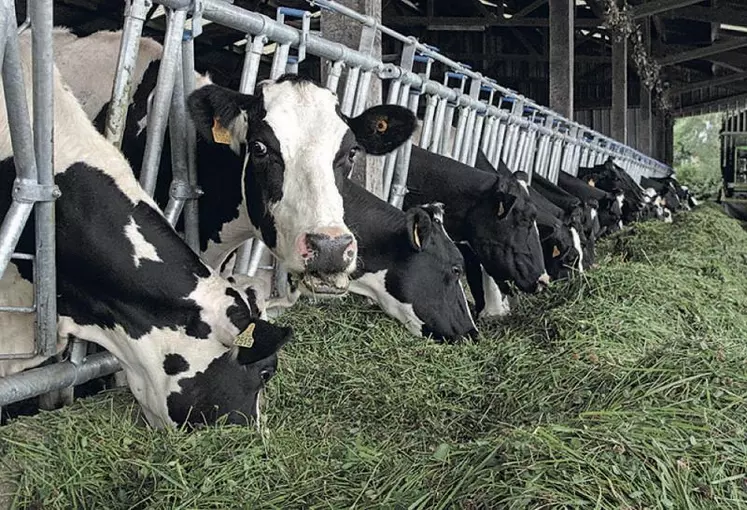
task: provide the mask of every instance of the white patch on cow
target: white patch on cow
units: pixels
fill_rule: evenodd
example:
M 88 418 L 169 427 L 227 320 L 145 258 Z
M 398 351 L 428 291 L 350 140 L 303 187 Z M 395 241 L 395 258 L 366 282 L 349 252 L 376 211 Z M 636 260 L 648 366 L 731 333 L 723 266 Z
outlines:
M 570 227 L 570 231 L 572 236 L 574 249 L 575 248 L 579 254 L 578 263 L 578 269 L 580 273 L 584 273 L 583 264 L 583 251 L 579 235 L 577 231 L 574 227 Z
M 482 275 L 483 291 L 485 303 L 485 307 L 480 314 L 480 318 L 500 317 L 507 316 L 510 312 L 510 307 L 507 296 L 505 299 L 495 281 L 482 267 Z
M 110 100 L 114 76 L 116 72 L 122 32 L 100 31 L 79 39 L 66 28 L 54 28 L 53 35 L 55 61 L 66 83 L 75 93 L 87 117 L 92 120 Z M 132 71 L 133 83 L 132 90 L 137 90 L 150 63 L 161 58 L 162 45 L 150 38 L 144 37 L 140 39 L 136 65 Z
M 125 227 L 125 234 L 132 244 L 134 251 L 133 256 L 135 267 L 140 267 L 141 261 L 144 259 L 162 263 L 162 259 L 158 255 L 155 247 L 147 241 L 140 231 L 138 224 L 135 222 L 134 218 L 130 217 L 130 221 Z
M 622 229 L 624 225 L 622 220 L 619 220 L 618 225 L 619 229 Z
M 527 194 L 528 197 L 530 194 L 529 187 L 528 183 L 522 180 L 518 179 L 517 180 L 517 181 L 521 186 Z
M 330 91 L 309 83 L 269 83 L 262 88 L 266 113 L 265 121 L 270 127 L 278 140 L 285 167 L 283 183 L 283 197 L 278 203 L 270 205 L 270 211 L 274 217 L 278 231 L 276 252 L 291 272 L 304 271 L 304 261 L 296 246 L 296 240 L 300 235 L 323 228 L 336 227 L 348 232 L 343 219 L 343 201 L 335 182 L 334 169 L 334 158 L 348 129 L 347 125 L 335 112 L 337 105 L 336 96 Z M 354 269 L 356 260 L 352 260 L 348 269 Z
M 692 206 L 695 207 L 699 206 L 700 204 L 700 202 L 693 196 L 691 195 L 688 197 L 691 202 L 692 202 Z
M 663 210 L 663 219 L 664 223 L 673 223 L 673 218 L 671 210 L 668 208 L 664 207 Z
M 230 221 L 223 224 L 219 233 L 220 243 L 209 238 L 206 249 L 201 254 L 201 258 L 211 267 L 220 267 L 231 253 L 246 241 L 250 239 L 257 234 L 249 219 L 246 208 L 243 204 L 238 206 L 238 217 Z
M 592 221 L 593 221 L 597 218 L 598 214 L 597 209 L 593 207 L 591 208 L 590 209 L 590 216 Z
M 624 203 L 625 197 L 624 193 L 619 193 L 621 194 L 616 195 L 616 199 L 619 205 L 620 209 L 622 209 Z
M 387 291 L 385 283 L 387 270 L 381 270 L 374 273 L 365 273 L 360 278 L 351 281 L 349 289 L 353 293 L 365 296 L 372 299 L 389 315 L 404 324 L 408 331 L 417 336 L 422 336 L 422 327 L 425 323 L 418 318 L 413 308 L 412 304 L 400 302 Z

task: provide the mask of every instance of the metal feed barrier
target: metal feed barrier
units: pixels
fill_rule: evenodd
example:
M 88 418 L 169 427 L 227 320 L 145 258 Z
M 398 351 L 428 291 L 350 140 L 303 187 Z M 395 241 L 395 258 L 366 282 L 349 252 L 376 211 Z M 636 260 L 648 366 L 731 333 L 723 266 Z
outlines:
M 287 71 L 294 72 L 309 54 L 320 58 L 329 68 L 325 86 L 336 92 L 344 67 L 347 71 L 341 101 L 342 113 L 355 116 L 365 109 L 371 79 L 390 80 L 387 103 L 402 105 L 417 113 L 422 95 L 426 104 L 420 142 L 421 147 L 472 165 L 480 148 L 494 165 L 502 158 L 511 169 L 542 175 L 555 182 L 561 169 L 575 175 L 579 166 L 593 166 L 611 157 L 633 177 L 666 175 L 671 171 L 666 165 L 558 114 L 439 53 L 438 49 L 399 33 L 332 0 L 308 0 L 312 5 L 342 14 L 363 27 L 357 50 L 310 33 L 310 12 L 279 7 L 276 20 L 239 8 L 223 0 L 157 0 L 165 9 L 167 25 L 162 59 L 148 119 L 147 140 L 140 181 L 146 192 L 153 195 L 167 125 L 170 136 L 173 178 L 165 214 L 173 226 L 184 212 L 185 240 L 193 250 L 198 251 L 198 200 L 202 191 L 196 186 L 195 129 L 186 113 L 185 98 L 194 88 L 194 38 L 200 35 L 204 23 L 217 23 L 246 33 L 246 51 L 240 86 L 241 93 L 254 92 L 261 57 L 267 45 L 275 44 L 270 78 L 276 78 Z M 20 74 L 13 1 L 0 0 L 0 53 L 18 175 L 13 205 L 0 229 L 0 269 L 4 272 L 31 209 L 36 208 L 37 242 L 36 255 L 17 255 L 35 260 L 35 306 L 23 312 L 38 312 L 36 346 L 36 354 L 51 355 L 55 352 L 56 328 L 53 200 L 58 194 L 52 180 L 52 72 L 52 0 L 33 0 L 30 19 L 34 40 L 34 152 L 22 82 L 8 78 Z M 85 356 L 85 342 L 75 341 L 69 361 L 0 379 L 0 406 L 51 391 L 69 387 L 118 370 L 118 363 L 108 352 Z M 106 138 L 121 147 L 140 37 L 151 0 L 128 0 L 116 76 L 105 129 Z M 384 198 L 401 209 L 405 193 L 411 146 L 410 141 L 384 159 Z M 237 257 L 234 272 L 252 275 L 271 266 L 260 266 L 265 245 L 256 240 L 244 244 Z M 384 63 L 371 55 L 378 33 L 404 44 L 399 64 Z M 431 78 L 432 63 L 439 62 L 449 69 L 440 81 Z M 276 268 L 276 287 L 281 295 L 286 281 L 282 268 Z M 302 20 L 301 30 L 285 24 L 286 17 Z

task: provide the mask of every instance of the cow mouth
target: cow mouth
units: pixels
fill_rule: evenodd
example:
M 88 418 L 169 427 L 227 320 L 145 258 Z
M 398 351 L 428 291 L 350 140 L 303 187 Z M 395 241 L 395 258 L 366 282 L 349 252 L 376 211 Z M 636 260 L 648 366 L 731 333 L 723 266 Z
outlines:
M 348 291 L 350 280 L 347 274 L 341 273 L 326 275 L 319 275 L 306 273 L 300 276 L 299 287 L 302 293 L 315 296 L 324 297 L 338 297 L 346 295 Z

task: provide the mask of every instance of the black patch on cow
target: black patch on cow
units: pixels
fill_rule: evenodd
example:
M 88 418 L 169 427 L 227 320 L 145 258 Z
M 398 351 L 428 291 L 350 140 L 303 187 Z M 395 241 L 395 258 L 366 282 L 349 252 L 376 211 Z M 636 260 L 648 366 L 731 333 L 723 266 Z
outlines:
M 133 338 L 138 339 L 154 328 L 184 329 L 189 336 L 206 339 L 212 328 L 200 318 L 201 307 L 187 297 L 196 287 L 198 279 L 210 276 L 210 271 L 184 243 L 160 213 L 141 201 L 134 205 L 109 175 L 84 163 L 76 163 L 54 178 L 64 196 L 56 202 L 58 285 L 60 314 L 73 317 L 78 324 L 89 324 L 109 328 L 119 325 Z M 125 227 L 133 218 L 142 235 L 155 249 L 161 261 L 142 259 L 138 268 L 134 263 L 134 248 L 125 234 Z
M 417 120 L 414 114 L 408 109 L 395 105 L 377 105 L 366 110 L 356 117 L 347 119 L 347 123 L 355 135 L 358 142 L 370 155 L 381 155 L 391 152 L 397 148 L 412 135 L 416 127 Z
M 276 326 L 257 319 L 254 334 L 255 342 L 251 348 L 237 347 L 214 359 L 203 372 L 199 372 L 192 377 L 179 380 L 180 391 L 171 393 L 167 398 L 168 416 L 178 424 L 186 424 L 192 425 L 213 423 L 220 417 L 225 416 L 227 423 L 244 425 L 254 416 L 257 393 L 277 371 L 277 354 L 281 347 L 292 339 L 292 329 Z
M 170 376 L 176 375 L 180 373 L 185 372 L 189 369 L 190 366 L 186 359 L 181 355 L 177 353 L 169 353 L 164 357 L 163 367 L 166 374 Z
M 299 74 L 287 73 L 280 76 L 276 81 L 277 84 L 287 82 L 294 84 L 304 84 L 308 83 L 310 84 L 317 85 L 311 77 Z
M 359 262 L 353 276 L 354 280 L 366 273 L 374 273 L 386 269 L 385 287 L 387 292 L 400 302 L 411 304 L 415 313 L 424 324 L 424 334 L 432 334 L 435 338 L 452 340 L 465 335 L 472 335 L 473 326 L 462 290 L 459 286 L 459 277 L 464 269 L 464 262 L 460 252 L 444 233 L 431 214 L 432 210 L 416 207 L 404 212 L 386 203 L 356 184 L 346 179 L 343 184 L 343 201 L 345 212 L 345 221 L 358 240 L 358 252 Z M 418 228 L 418 247 L 413 244 L 413 228 Z
M 244 331 L 248 326 L 251 320 L 251 313 L 249 308 L 248 308 L 238 292 L 234 289 L 228 288 L 226 291 L 226 295 L 233 298 L 236 304 L 229 306 L 226 312 L 227 316 L 232 323 L 237 327 L 239 331 Z

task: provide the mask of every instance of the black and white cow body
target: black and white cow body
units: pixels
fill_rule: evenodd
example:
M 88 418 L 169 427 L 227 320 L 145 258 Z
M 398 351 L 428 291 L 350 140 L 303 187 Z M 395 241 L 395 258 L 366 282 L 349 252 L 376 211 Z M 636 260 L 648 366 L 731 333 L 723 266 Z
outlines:
M 413 334 L 451 341 L 464 337 L 475 337 L 477 332 L 460 279 L 464 271 L 464 259 L 444 229 L 444 210 L 440 203 L 413 207 L 404 212 L 390 205 L 358 185 L 346 179 L 343 185 L 345 220 L 358 240 L 359 262 L 350 285 L 351 291 L 375 300 L 387 313 L 401 321 Z
M 622 217 L 622 207 L 625 195 L 621 192 L 615 193 L 608 192 L 588 184 L 588 182 L 578 178 L 568 173 L 561 171 L 558 176 L 558 186 L 585 202 L 591 203 L 596 202 L 598 205 L 598 213 L 599 231 L 596 238 L 613 233 L 621 228 Z
M 200 227 L 202 257 L 211 267 L 218 267 L 245 239 L 246 226 L 270 248 L 300 285 L 318 295 L 345 293 L 350 274 L 355 268 L 357 248 L 354 238 L 344 223 L 340 184 L 349 171 L 356 153 L 364 151 L 375 156 L 391 152 L 409 138 L 415 126 L 415 116 L 408 110 L 399 106 L 382 105 L 370 108 L 354 119 L 340 115 L 336 95 L 312 82 L 293 75 L 287 75 L 277 80 L 259 83 L 255 95 L 245 95 L 209 83 L 209 78 L 198 76 L 198 88 L 190 97 L 188 108 L 199 134 L 197 152 L 198 183 L 205 194 L 199 208 L 210 213 L 201 216 Z M 143 77 L 137 84 L 129 110 L 122 149 L 139 176 L 145 146 L 148 104 L 155 85 L 162 49 L 160 44 L 144 37 L 135 75 Z M 121 32 L 94 34 L 67 44 L 61 51 L 82 58 L 77 45 L 91 45 L 99 41 L 97 53 L 91 60 L 99 86 L 109 90 L 114 78 L 114 69 L 101 63 L 101 54 L 110 54 L 116 62 Z M 155 198 L 163 206 L 167 203 L 172 175 L 168 133 L 161 156 Z M 82 98 L 91 95 L 92 84 L 78 80 L 73 82 L 73 92 Z M 97 124 L 102 130 L 108 106 L 105 102 L 96 115 Z M 238 174 L 241 185 L 229 188 L 225 183 L 234 181 Z M 216 140 L 216 128 L 225 138 Z M 69 70 L 61 68 L 64 77 Z
M 446 230 L 454 241 L 468 244 L 490 276 L 497 281 L 513 281 L 523 292 L 534 292 L 547 283 L 536 224 L 536 209 L 519 190 L 520 185 L 509 182 L 494 173 L 485 172 L 465 165 L 449 158 L 425 151 L 413 145 L 407 182 L 408 191 L 404 203 L 406 207 L 435 202 L 444 203 L 447 213 L 445 219 Z
M 259 321 L 251 290 L 235 287 L 212 271 L 184 244 L 149 196 L 141 189 L 124 157 L 97 132 L 55 69 L 54 81 L 54 179 L 62 194 L 55 204 L 59 350 L 73 337 L 96 342 L 117 357 L 127 374 L 130 386 L 150 424 L 157 427 L 212 422 L 224 414 L 229 422 L 244 423 L 258 412 L 258 393 L 277 368 L 277 350 L 290 339 L 290 330 Z M 0 215 L 9 209 L 15 170 L 3 94 L 0 87 Z M 12 280 L 12 293 L 31 295 L 29 268 L 12 264 L 2 279 L 4 284 Z M 30 30 L 20 36 L 25 83 L 31 83 Z M 33 216 L 24 230 L 17 252 L 33 252 Z M 19 329 L 1 329 L 2 344 L 33 340 L 33 328 L 20 336 L 8 337 L 7 332 L 20 333 Z M 250 347 L 234 346 L 235 336 L 250 328 L 254 328 L 254 344 Z M 12 314 L 1 314 L 0 320 L 12 323 L 18 319 Z M 30 111 L 30 86 L 27 90 Z
M 623 193 L 623 222 L 627 224 L 640 220 L 644 212 L 646 202 L 644 196 L 643 189 L 621 168 L 614 164 L 610 157 L 605 163 L 591 167 L 580 167 L 577 174 L 579 178 L 583 179 L 589 184 L 615 194 Z

